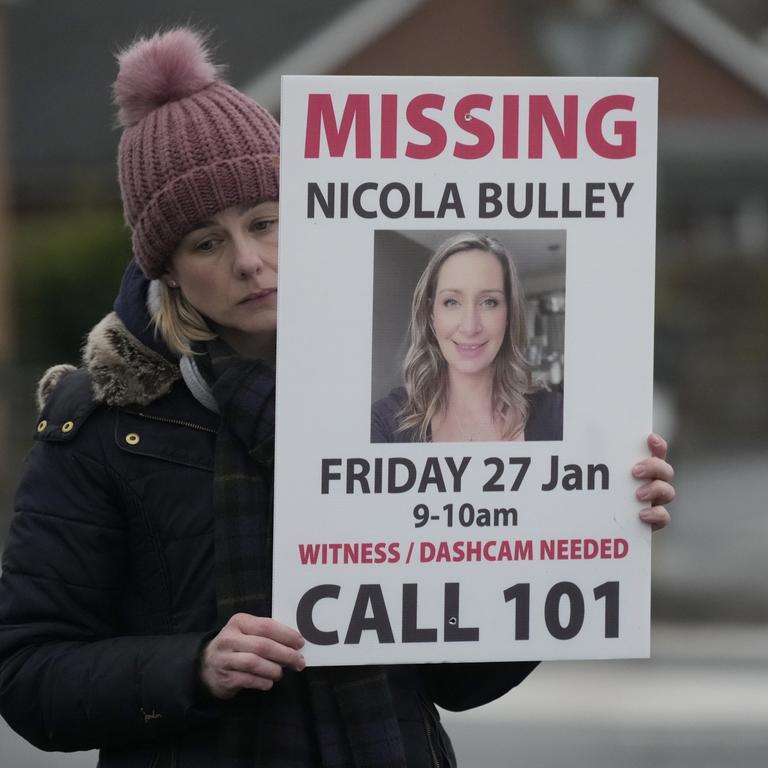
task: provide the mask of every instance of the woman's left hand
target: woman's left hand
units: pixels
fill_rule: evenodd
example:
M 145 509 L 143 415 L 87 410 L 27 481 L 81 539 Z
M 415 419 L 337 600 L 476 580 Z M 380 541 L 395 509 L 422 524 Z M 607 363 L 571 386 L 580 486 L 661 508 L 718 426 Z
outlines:
M 665 506 L 675 498 L 675 490 L 671 483 L 674 476 L 673 467 L 666 461 L 668 447 L 666 441 L 658 435 L 652 433 L 648 438 L 648 445 L 651 456 L 637 463 L 632 469 L 632 473 L 635 478 L 646 481 L 636 490 L 636 495 L 639 500 L 649 503 L 649 507 L 643 509 L 639 514 L 641 520 L 649 524 L 654 531 L 664 528 L 670 521 L 670 516 Z

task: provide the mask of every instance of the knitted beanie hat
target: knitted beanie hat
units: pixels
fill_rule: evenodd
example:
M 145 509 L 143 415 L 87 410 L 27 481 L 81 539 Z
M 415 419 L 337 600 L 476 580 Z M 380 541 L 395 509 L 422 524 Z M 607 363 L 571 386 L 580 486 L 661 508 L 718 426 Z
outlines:
M 278 198 L 279 127 L 273 117 L 261 106 L 220 79 L 218 68 L 212 63 L 202 35 L 190 29 L 178 28 L 139 40 L 118 55 L 119 72 L 113 87 L 119 122 L 124 129 L 119 146 L 118 169 L 125 219 L 132 230 L 133 254 L 148 278 L 160 277 L 180 240 L 197 224 L 230 206 Z

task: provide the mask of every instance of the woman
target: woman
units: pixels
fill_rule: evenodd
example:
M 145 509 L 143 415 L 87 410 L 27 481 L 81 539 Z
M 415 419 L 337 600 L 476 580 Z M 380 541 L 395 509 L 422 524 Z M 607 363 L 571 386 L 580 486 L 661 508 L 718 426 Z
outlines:
M 419 279 L 413 296 L 410 330 L 410 346 L 404 361 L 404 388 L 398 388 L 374 405 L 372 413 L 372 442 L 542 440 L 562 440 L 562 396 L 533 385 L 525 353 L 527 338 L 524 296 L 512 258 L 500 243 L 487 236 L 465 233 L 451 237 L 437 248 Z
M 523 680 L 536 663 L 412 667 L 305 668 L 300 634 L 270 618 L 275 309 L 277 256 L 278 126 L 261 107 L 220 80 L 197 34 L 177 29 L 135 44 L 122 55 L 115 89 L 123 127 L 118 166 L 126 218 L 133 231 L 134 260 L 126 272 L 114 310 L 90 332 L 81 369 L 58 366 L 41 383 L 42 411 L 17 497 L 17 511 L 5 552 L 0 599 L 0 711 L 13 727 L 34 744 L 49 751 L 99 748 L 102 768 L 220 766 L 423 766 L 456 764 L 433 703 L 461 709 L 492 700 Z M 651 459 L 641 463 L 657 498 L 671 496 L 665 462 Z M 655 522 L 666 523 L 666 514 L 655 507 Z

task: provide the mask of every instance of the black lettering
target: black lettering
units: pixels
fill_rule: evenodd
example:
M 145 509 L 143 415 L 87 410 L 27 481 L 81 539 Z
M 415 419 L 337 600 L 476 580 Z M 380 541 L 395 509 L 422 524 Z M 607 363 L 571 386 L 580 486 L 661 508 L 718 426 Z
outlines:
M 349 184 L 346 182 L 342 182 L 340 186 L 339 217 L 343 219 L 348 218 L 349 210 Z
M 609 188 L 612 193 L 617 205 L 617 218 L 624 218 L 624 209 L 626 201 L 634 185 L 631 181 L 624 185 L 623 191 L 619 192 L 618 185 L 609 182 Z
M 427 486 L 431 484 L 435 486 L 436 490 L 444 493 L 446 489 L 438 457 L 428 457 L 425 462 L 425 466 L 418 489 L 419 494 L 427 491 Z
M 457 218 L 464 218 L 465 216 L 462 200 L 459 194 L 457 183 L 446 183 L 438 210 L 438 218 L 444 218 L 447 211 L 451 209 L 455 213 Z
M 479 628 L 475 627 L 460 627 L 460 587 L 459 583 L 446 583 L 444 593 L 444 642 L 479 641 Z
M 504 471 L 505 467 L 503 461 L 497 457 L 490 457 L 483 460 L 486 467 L 493 465 L 495 467 L 495 471 L 491 478 L 483 485 L 482 490 L 486 492 L 496 491 L 496 492 L 504 490 L 504 486 L 502 483 L 498 482 Z
M 470 462 L 470 457 L 462 457 L 460 464 L 457 467 L 453 457 L 447 456 L 445 460 L 453 478 L 453 492 L 461 492 L 461 485 L 462 477 L 466 469 Z
M 499 216 L 502 210 L 502 206 L 499 200 L 501 193 L 501 189 L 500 185 L 493 183 L 481 183 L 479 187 L 479 218 L 494 218 Z
M 422 183 L 416 183 L 414 194 L 414 218 L 435 218 L 435 213 L 433 210 L 423 209 L 423 187 Z
M 367 182 L 358 186 L 353 193 L 353 210 L 359 217 L 371 219 L 377 217 L 376 211 L 363 208 L 362 200 L 362 196 L 364 192 L 378 189 L 378 184 L 373 182 Z
M 326 218 L 333 218 L 335 214 L 335 184 L 330 182 L 327 186 L 328 191 L 325 197 L 321 191 L 318 183 L 310 182 L 307 189 L 307 218 L 311 219 L 315 217 L 315 204 L 318 204 Z
M 359 483 L 362 494 L 370 494 L 370 489 L 367 477 L 370 470 L 370 465 L 367 460 L 360 458 L 352 458 L 347 460 L 347 465 L 346 494 L 354 494 L 354 485 L 356 481 Z
M 582 211 L 577 209 L 570 209 L 570 183 L 563 183 L 562 188 L 562 218 L 582 218 Z
M 411 489 L 415 483 L 416 477 L 416 469 L 414 463 L 408 459 L 398 457 L 388 458 L 388 485 L 387 489 L 388 493 L 402 493 Z M 407 478 L 402 485 L 398 485 L 397 480 L 397 467 L 404 467 L 407 473 Z
M 382 189 L 380 195 L 380 207 L 383 214 L 389 218 L 400 218 L 404 216 L 410 206 L 410 194 L 407 188 L 404 184 L 397 182 L 393 182 L 385 185 Z M 389 199 L 391 191 L 397 191 L 401 196 L 400 208 L 396 209 L 391 208 Z
M 547 183 L 539 183 L 538 198 L 538 212 L 539 218 L 557 218 L 558 214 L 557 210 L 547 209 Z
M 604 204 L 604 195 L 600 194 L 606 188 L 604 183 L 587 182 L 586 187 L 586 205 L 585 218 L 605 218 L 605 211 L 596 209 L 595 204 Z
M 549 480 L 540 487 L 544 491 L 551 491 L 558 485 L 558 478 L 559 460 L 558 456 L 554 455 L 551 458 L 551 474 Z
M 564 466 L 564 473 L 562 481 L 562 485 L 565 490 L 583 490 L 583 474 L 581 468 L 575 464 L 568 464 Z
M 607 465 L 600 463 L 602 464 L 589 464 L 587 469 L 588 471 L 588 489 L 591 490 L 595 489 L 595 482 L 598 472 L 601 480 L 601 489 L 605 490 L 609 488 L 609 471 Z
M 321 494 L 328 494 L 329 490 L 329 484 L 331 480 L 338 480 L 342 478 L 340 473 L 330 471 L 332 467 L 339 467 L 341 464 L 341 458 L 335 458 L 331 459 L 321 459 Z
M 507 185 L 507 206 L 509 214 L 516 218 L 526 218 L 531 214 L 533 206 L 533 183 L 527 182 L 525 185 L 525 202 L 522 209 L 516 208 L 516 184 L 512 183 Z
M 402 640 L 404 643 L 411 642 L 437 642 L 437 628 L 418 628 L 417 623 L 418 601 L 418 585 L 414 583 L 405 583 L 403 587 L 402 624 Z
M 313 614 L 314 607 L 319 600 L 327 598 L 338 599 L 340 592 L 340 586 L 333 584 L 323 584 L 311 588 L 300 599 L 297 607 L 296 620 L 297 629 L 304 638 L 315 645 L 334 645 L 339 643 L 338 631 L 325 631 L 318 629 L 314 623 Z
M 380 584 L 362 584 L 359 589 L 345 639 L 343 644 L 359 644 L 362 632 L 366 630 L 372 630 L 376 632 L 379 643 L 395 643 L 394 637 L 388 616 L 382 590 Z M 369 605 L 371 609 L 371 616 L 367 616 Z
M 563 581 L 558 583 L 551 588 L 545 600 L 545 622 L 548 630 L 555 639 L 569 640 L 575 637 L 583 626 L 585 610 L 583 597 L 581 592 L 575 584 Z M 560 620 L 560 602 L 563 597 L 567 597 L 569 602 L 568 621 L 563 625 Z

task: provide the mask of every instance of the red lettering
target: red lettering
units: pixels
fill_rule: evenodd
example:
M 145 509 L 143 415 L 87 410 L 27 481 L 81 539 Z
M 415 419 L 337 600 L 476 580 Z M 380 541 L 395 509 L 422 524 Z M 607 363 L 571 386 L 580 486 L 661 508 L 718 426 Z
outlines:
M 575 539 L 571 543 L 571 559 L 582 559 L 582 540 Z
M 604 120 L 609 111 L 616 109 L 632 111 L 634 100 L 632 96 L 616 94 L 599 99 L 589 110 L 586 121 L 586 134 L 589 145 L 596 154 L 607 159 L 625 159 L 636 155 L 636 121 L 632 120 L 616 121 L 614 125 L 615 134 L 619 136 L 620 140 L 618 144 L 611 143 L 606 140 L 604 129 Z
M 308 100 L 305 142 L 305 158 L 319 158 L 321 129 L 324 129 L 330 157 L 342 157 L 345 153 L 353 122 L 355 127 L 355 158 L 371 158 L 370 102 L 368 94 L 351 94 L 347 96 L 340 126 L 337 122 L 330 94 L 309 94 Z
M 299 544 L 300 561 L 303 566 L 309 564 L 313 565 L 317 564 L 318 558 L 320 554 L 320 545 L 316 544 L 307 544 L 309 545 Z
M 514 556 L 514 560 L 533 560 L 533 544 L 531 540 L 522 541 L 518 540 L 515 541 Z
M 467 548 L 466 553 L 466 559 L 469 561 L 477 560 L 478 561 L 482 560 L 482 542 L 476 541 L 474 542 L 467 542 L 466 545 Z
M 437 94 L 421 94 L 410 101 L 406 110 L 406 118 L 409 125 L 415 130 L 430 138 L 426 144 L 416 144 L 409 141 L 406 147 L 405 155 L 410 158 L 417 159 L 433 159 L 442 153 L 447 143 L 447 135 L 445 129 L 440 123 L 424 114 L 424 110 L 431 109 L 442 110 L 445 100 L 444 96 Z
M 502 157 L 505 159 L 517 159 L 519 148 L 519 96 L 515 95 L 504 95 L 503 100 L 502 141 Z
M 622 559 L 627 555 L 629 547 L 628 542 L 622 538 L 613 539 L 609 538 L 603 538 L 599 540 L 591 539 L 560 539 L 540 540 L 540 560 L 593 559 L 599 556 L 602 559 Z M 525 555 L 517 557 L 517 559 L 525 559 Z
M 568 95 L 564 96 L 563 119 L 561 123 L 548 96 L 542 95 L 531 95 L 529 105 L 529 158 L 539 159 L 543 157 L 543 128 L 546 123 L 547 130 L 560 158 L 577 158 L 578 117 L 578 97 L 574 95 Z
M 634 157 L 637 153 L 637 120 L 611 118 L 611 113 L 618 110 L 633 112 L 635 98 L 626 94 L 613 94 L 597 99 L 580 118 L 579 97 L 573 94 L 562 96 L 562 108 L 547 93 L 523 96 L 528 113 L 528 135 L 527 158 L 543 159 L 545 142 L 549 142 L 559 158 L 572 159 L 578 157 L 580 132 L 584 132 L 586 143 L 596 156 L 614 160 Z M 520 131 L 521 99 L 519 94 L 501 95 L 500 115 L 493 112 L 495 96 L 489 94 L 473 93 L 460 97 L 454 104 L 452 117 L 457 127 L 475 140 L 456 141 L 450 150 L 456 158 L 470 160 L 483 158 L 491 154 L 499 138 L 502 159 L 517 159 L 520 155 Z M 319 158 L 323 140 L 330 157 L 343 157 L 351 153 L 350 143 L 354 129 L 354 157 L 360 159 L 373 157 L 370 94 L 347 94 L 339 119 L 330 93 L 308 94 L 305 142 L 305 158 Z M 415 95 L 404 107 L 406 125 L 424 137 L 424 144 L 408 140 L 403 156 L 417 160 L 431 160 L 446 152 L 448 143 L 446 105 L 446 97 L 435 92 Z M 401 121 L 399 94 L 388 93 L 380 96 L 378 157 L 392 159 L 402 154 L 398 142 Z M 481 119 L 473 113 L 480 110 L 486 112 Z
M 475 117 L 472 113 L 472 109 L 481 109 L 489 111 L 492 104 L 492 96 L 484 94 L 471 94 L 460 99 L 457 103 L 454 110 L 454 117 L 457 124 L 460 128 L 476 137 L 477 141 L 473 144 L 468 144 L 457 142 L 454 147 L 453 155 L 458 158 L 471 160 L 484 157 L 490 153 L 494 145 L 495 138 L 493 129 L 488 123 Z
M 397 153 L 397 94 L 384 94 L 381 100 L 381 158 L 388 159 L 395 158 Z

